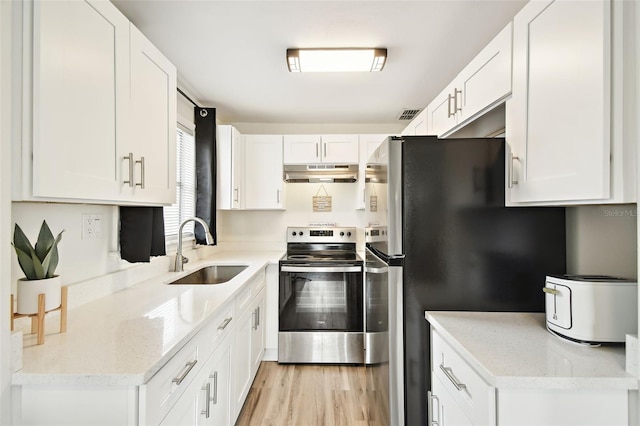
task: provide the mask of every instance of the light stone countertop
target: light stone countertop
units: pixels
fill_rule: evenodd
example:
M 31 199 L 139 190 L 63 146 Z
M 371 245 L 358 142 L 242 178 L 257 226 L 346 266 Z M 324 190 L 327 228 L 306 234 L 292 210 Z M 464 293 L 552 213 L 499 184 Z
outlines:
M 203 260 L 186 264 L 184 273 L 170 272 L 142 282 L 131 287 L 80 306 L 69 311 L 67 333 L 57 333 L 58 321 L 52 320 L 43 345 L 33 345 L 25 347 L 23 353 L 23 369 L 13 374 L 12 383 L 16 385 L 47 384 L 129 386 L 145 384 L 149 379 L 224 307 L 233 302 L 235 296 L 253 276 L 270 263 L 276 263 L 285 251 L 243 251 L 239 252 L 221 252 Z M 236 264 L 249 265 L 246 269 L 227 283 L 216 285 L 169 285 L 165 284 L 209 264 Z
M 426 311 L 425 317 L 433 327 L 449 344 L 461 356 L 492 386 L 500 388 L 590 389 L 638 389 L 638 379 L 625 372 L 625 353 L 624 344 L 598 347 L 586 347 L 567 341 L 548 332 L 545 327 L 545 315 L 540 313 L 440 312 Z

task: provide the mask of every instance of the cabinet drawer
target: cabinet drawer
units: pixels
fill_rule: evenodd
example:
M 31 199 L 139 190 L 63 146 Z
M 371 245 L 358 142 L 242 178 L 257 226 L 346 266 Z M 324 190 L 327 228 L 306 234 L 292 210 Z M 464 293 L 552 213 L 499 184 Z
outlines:
M 207 359 L 213 352 L 223 337 L 230 333 L 236 321 L 235 314 L 235 303 L 230 303 L 218 313 L 214 317 L 200 334 L 199 351 L 199 355 L 201 359 Z
M 265 284 L 265 268 L 263 268 L 252 278 L 251 278 L 249 282 L 236 298 L 236 312 L 239 316 L 247 309 L 249 308 L 251 300 L 264 288 Z
M 491 424 L 492 414 L 495 401 L 495 390 L 485 382 L 471 366 L 454 350 L 445 342 L 441 336 L 432 330 L 432 374 L 439 380 L 468 418 L 475 424 Z
M 146 385 L 142 386 L 144 390 L 141 394 L 141 398 L 144 398 L 144 409 L 145 415 L 144 424 L 159 424 L 161 419 L 167 414 L 170 409 L 176 402 L 196 375 L 198 370 L 202 367 L 199 355 L 199 336 L 193 339 L 182 349 L 164 366 L 149 381 Z

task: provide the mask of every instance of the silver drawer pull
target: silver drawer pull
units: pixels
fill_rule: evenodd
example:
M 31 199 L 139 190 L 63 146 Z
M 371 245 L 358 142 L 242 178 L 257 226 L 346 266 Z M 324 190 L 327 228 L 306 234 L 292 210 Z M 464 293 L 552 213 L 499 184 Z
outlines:
M 133 174 L 134 176 L 134 164 L 133 153 L 130 152 L 128 155 L 123 157 L 124 160 L 128 160 L 128 180 L 123 181 L 124 184 L 128 184 L 129 187 L 134 187 Z
M 460 383 L 455 377 L 452 372 L 452 369 L 441 364 L 440 368 L 458 391 L 460 391 L 464 388 L 466 388 L 466 384 Z
M 557 295 L 560 294 L 560 291 L 558 290 L 546 287 L 543 287 L 542 290 L 545 294 L 546 293 L 553 295 Z
M 229 317 L 224 320 L 218 328 L 218 330 L 224 330 L 232 320 L 232 317 Z
M 201 411 L 201 414 L 208 418 L 210 417 L 210 405 L 211 385 L 209 382 L 201 389 L 205 391 L 205 400 L 206 402 L 205 409 Z
M 186 363 L 184 372 L 180 375 L 179 376 L 172 379 L 172 382 L 178 384 L 176 385 L 180 385 L 189 373 L 197 363 L 197 360 L 192 360 L 194 361 L 188 362 Z
M 135 161 L 136 164 L 140 164 L 140 174 L 141 172 L 140 179 L 140 183 L 135 184 L 136 186 L 140 186 L 141 190 L 145 188 L 145 159 L 143 155 L 139 160 Z

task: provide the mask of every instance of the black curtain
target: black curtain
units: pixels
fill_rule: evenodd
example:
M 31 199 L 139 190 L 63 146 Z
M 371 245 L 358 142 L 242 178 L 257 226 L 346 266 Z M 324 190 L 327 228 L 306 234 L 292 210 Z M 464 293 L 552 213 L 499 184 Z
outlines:
M 132 263 L 141 262 L 150 262 L 150 257 L 155 256 L 161 256 L 166 255 L 165 246 L 164 220 L 162 207 L 137 207 L 119 206 L 120 218 L 120 251 L 122 259 Z
M 217 245 L 216 214 L 216 200 L 217 196 L 216 191 L 217 184 L 216 179 L 216 112 L 215 108 L 206 108 L 194 107 L 195 125 L 196 169 L 196 216 L 204 220 L 209 226 L 212 235 Z M 200 225 L 196 224 L 195 229 L 195 234 L 197 243 L 206 245 L 204 231 Z

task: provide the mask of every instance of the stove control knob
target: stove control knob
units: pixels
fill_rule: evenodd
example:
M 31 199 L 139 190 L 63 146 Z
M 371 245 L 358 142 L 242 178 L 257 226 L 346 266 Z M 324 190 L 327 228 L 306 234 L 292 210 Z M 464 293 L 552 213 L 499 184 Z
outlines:
M 351 237 L 351 232 L 347 232 L 347 237 Z
M 299 235 L 302 236 L 303 234 L 302 230 L 301 232 L 300 230 Z
M 297 234 L 294 230 L 292 233 L 293 236 L 296 236 Z
M 344 232 L 340 232 L 340 235 L 341 237 L 344 236 Z

